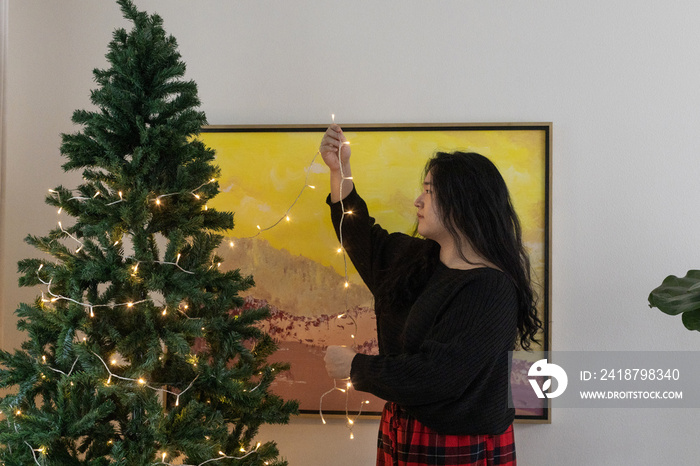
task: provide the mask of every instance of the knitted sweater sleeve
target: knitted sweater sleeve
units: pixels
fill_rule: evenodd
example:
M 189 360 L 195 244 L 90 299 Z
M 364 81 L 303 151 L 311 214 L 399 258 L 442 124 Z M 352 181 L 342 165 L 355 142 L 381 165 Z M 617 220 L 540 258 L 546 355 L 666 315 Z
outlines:
M 330 203 L 330 197 L 326 200 L 331 209 L 331 217 L 337 236 L 363 281 L 374 295 L 390 263 L 400 256 L 399 251 L 418 247 L 425 241 L 400 233 L 389 233 L 375 222 L 374 218 L 370 216 L 365 202 L 354 188 L 342 202 Z

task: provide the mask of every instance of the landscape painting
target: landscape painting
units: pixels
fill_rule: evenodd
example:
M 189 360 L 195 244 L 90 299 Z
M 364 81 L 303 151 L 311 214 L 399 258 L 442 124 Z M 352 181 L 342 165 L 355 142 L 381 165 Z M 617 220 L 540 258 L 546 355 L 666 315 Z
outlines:
M 377 354 L 376 323 L 371 295 L 342 251 L 332 227 L 326 198 L 329 192 L 329 175 L 317 149 L 326 126 L 206 126 L 198 137 L 216 152 L 216 163 L 221 168 L 220 193 L 208 206 L 234 212 L 234 225 L 221 248 L 222 267 L 237 269 L 254 277 L 255 287 L 245 292 L 245 307 L 269 306 L 272 314 L 264 326 L 281 347 L 271 360 L 291 362 L 291 370 L 278 377 L 273 390 L 284 398 L 300 400 L 301 412 L 331 414 L 380 414 L 385 401 L 347 388 L 327 376 L 322 358 L 328 345 L 348 345 L 363 353 Z M 523 238 L 532 260 L 532 273 L 539 297 L 539 311 L 546 328 L 540 337 L 542 351 L 549 350 L 550 178 L 551 124 L 351 125 L 342 126 L 351 146 L 355 187 L 366 201 L 371 214 L 385 230 L 412 233 L 415 222 L 414 200 L 420 193 L 424 164 L 435 151 L 473 151 L 487 156 L 497 165 L 508 185 L 523 228 Z M 536 398 L 527 380 L 527 369 L 534 360 L 513 362 L 513 393 L 518 399 L 517 419 L 544 422 L 550 418 L 547 403 Z

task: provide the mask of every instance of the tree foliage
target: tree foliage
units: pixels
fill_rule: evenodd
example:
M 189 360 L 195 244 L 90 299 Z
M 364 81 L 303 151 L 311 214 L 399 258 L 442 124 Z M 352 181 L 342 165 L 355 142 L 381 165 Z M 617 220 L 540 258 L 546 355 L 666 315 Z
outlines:
M 216 251 L 224 231 L 233 228 L 233 214 L 207 208 L 207 201 L 218 193 L 218 167 L 213 164 L 215 153 L 195 138 L 205 121 L 194 82 L 184 80 L 185 68 L 174 38 L 165 33 L 160 16 L 138 11 L 131 0 L 118 0 L 124 16 L 133 23 L 133 30 L 116 29 L 107 56 L 110 68 L 93 70 L 98 87 L 90 93 L 96 110 L 75 110 L 72 120 L 82 128 L 76 133 L 63 135 L 61 152 L 67 159 L 64 170 L 82 170 L 84 182 L 74 190 L 59 186 L 49 192 L 46 203 L 60 209 L 62 221 L 45 236 L 27 236 L 27 242 L 46 254 L 19 262 L 20 286 L 40 287 L 42 296 L 18 307 L 18 328 L 28 335 L 20 350 L 0 352 L 0 386 L 6 389 L 0 405 L 5 420 L 0 425 L 0 457 L 2 464 L 73 466 L 188 464 L 246 465 L 281 464 L 274 442 L 253 445 L 261 423 L 286 423 L 297 410 L 297 403 L 283 400 L 269 391 L 270 384 L 285 365 L 266 362 L 276 348 L 274 341 L 256 326 L 267 314 L 266 310 L 243 310 L 240 293 L 253 285 L 253 279 L 236 270 L 222 271 Z

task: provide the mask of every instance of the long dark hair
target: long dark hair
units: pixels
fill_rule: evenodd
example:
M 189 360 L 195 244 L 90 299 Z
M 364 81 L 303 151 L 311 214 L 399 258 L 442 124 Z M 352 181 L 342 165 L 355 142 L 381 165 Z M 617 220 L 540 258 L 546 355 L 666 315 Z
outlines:
M 517 323 L 521 348 L 528 350 L 542 325 L 536 310 L 536 295 L 532 288 L 529 256 L 523 246 L 520 222 L 512 204 L 507 186 L 496 166 L 487 157 L 471 152 L 438 152 L 426 163 L 424 175 L 431 174 L 433 196 L 446 228 L 455 240 L 459 252 L 464 238 L 468 238 L 475 251 L 502 271 L 513 281 L 517 291 L 519 306 Z

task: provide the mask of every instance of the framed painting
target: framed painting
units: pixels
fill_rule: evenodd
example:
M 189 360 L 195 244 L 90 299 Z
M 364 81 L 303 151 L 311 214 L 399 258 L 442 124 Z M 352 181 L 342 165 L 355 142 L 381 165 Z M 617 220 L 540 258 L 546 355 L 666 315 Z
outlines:
M 280 349 L 272 359 L 291 363 L 291 371 L 278 377 L 273 390 L 284 398 L 299 400 L 301 413 L 379 415 L 385 403 L 380 399 L 339 386 L 326 374 L 323 358 L 327 345 L 353 345 L 360 353 L 377 353 L 376 324 L 371 295 L 342 251 L 332 227 L 326 197 L 329 191 L 329 173 L 317 151 L 326 125 L 303 126 L 207 126 L 198 137 L 216 152 L 221 193 L 210 202 L 211 207 L 234 212 L 235 225 L 220 252 L 224 266 L 253 275 L 256 286 L 245 293 L 246 306 L 268 306 L 272 312 L 264 328 L 278 341 Z M 513 361 L 511 382 L 518 421 L 547 423 L 550 411 L 546 401 L 537 399 L 527 379 L 527 368 L 550 348 L 550 241 L 551 123 L 487 124 L 343 125 L 343 130 L 351 145 L 354 181 L 378 223 L 387 230 L 412 233 L 415 222 L 414 199 L 420 194 L 424 164 L 434 152 L 459 150 L 482 153 L 497 165 L 508 185 L 523 231 L 523 238 L 531 258 L 532 274 L 539 297 L 538 308 L 544 329 L 530 361 Z

